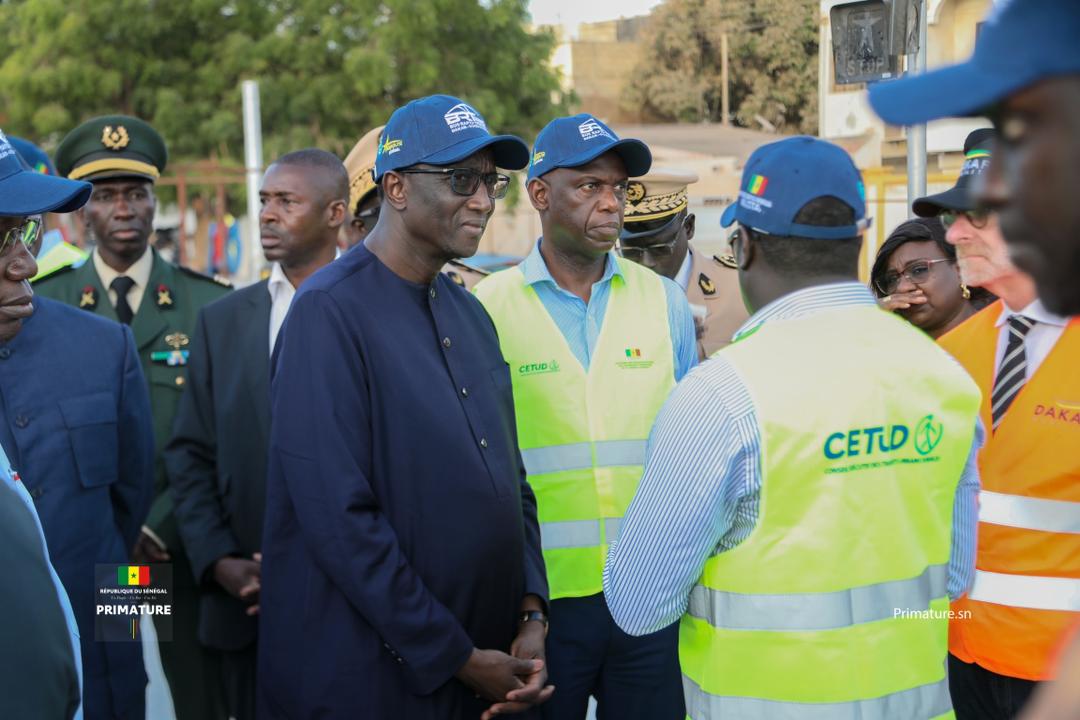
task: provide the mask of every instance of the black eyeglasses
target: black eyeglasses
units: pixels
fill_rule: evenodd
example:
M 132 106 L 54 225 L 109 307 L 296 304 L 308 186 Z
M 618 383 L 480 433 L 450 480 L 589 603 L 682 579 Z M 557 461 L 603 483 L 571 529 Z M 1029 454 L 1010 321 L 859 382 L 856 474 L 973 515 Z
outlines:
M 29 250 L 41 234 L 42 226 L 42 221 L 38 218 L 33 218 L 28 220 L 21 225 L 10 229 L 5 232 L 0 243 L 0 255 L 5 254 L 18 243 L 21 243 Z
M 929 278 L 933 264 L 950 261 L 943 258 L 931 260 L 920 260 L 910 263 L 900 272 L 888 271 L 875 280 L 874 284 L 882 296 L 893 294 L 899 285 L 901 278 L 906 278 L 915 285 L 923 285 Z
M 381 207 L 380 204 L 363 211 L 355 213 L 353 223 L 359 222 L 366 232 L 371 232 L 377 224 Z
M 958 211 L 948 210 L 941 212 L 939 217 L 947 231 L 961 217 L 965 217 L 972 226 L 977 229 L 982 229 L 986 227 L 991 213 L 989 210 L 979 209 L 968 211 Z
M 486 173 L 470 168 L 445 168 L 441 169 L 404 169 L 396 171 L 403 174 L 418 174 L 449 175 L 451 190 L 456 194 L 464 196 L 472 196 L 477 190 L 481 181 L 485 184 L 489 197 L 496 199 L 504 198 L 508 191 L 510 180 L 509 176 L 496 172 Z

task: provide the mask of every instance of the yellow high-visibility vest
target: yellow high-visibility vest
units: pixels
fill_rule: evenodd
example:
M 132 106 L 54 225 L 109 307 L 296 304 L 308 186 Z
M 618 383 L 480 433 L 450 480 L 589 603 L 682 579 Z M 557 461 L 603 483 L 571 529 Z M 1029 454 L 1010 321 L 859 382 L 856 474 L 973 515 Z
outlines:
M 551 598 L 588 596 L 602 592 L 602 572 L 610 541 L 616 538 L 619 526 L 642 476 L 646 442 L 655 416 L 675 384 L 673 351 L 666 295 L 661 278 L 650 270 L 618 258 L 621 275 L 614 276 L 599 338 L 587 373 L 537 295 L 517 267 L 496 273 L 480 282 L 474 290 L 496 325 L 504 358 L 509 365 L 512 379 L 519 444 L 530 484 L 536 495 Z
M 898 318 L 871 306 L 832 309 L 801 319 L 771 321 L 721 352 L 744 380 L 753 401 L 761 433 L 762 484 L 757 524 L 745 542 L 708 558 L 680 626 L 680 659 L 689 716 L 695 720 L 714 718 L 817 720 L 923 720 L 953 716 L 946 675 L 948 608 L 946 587 L 955 492 L 971 447 L 981 394 L 969 376 L 927 337 Z

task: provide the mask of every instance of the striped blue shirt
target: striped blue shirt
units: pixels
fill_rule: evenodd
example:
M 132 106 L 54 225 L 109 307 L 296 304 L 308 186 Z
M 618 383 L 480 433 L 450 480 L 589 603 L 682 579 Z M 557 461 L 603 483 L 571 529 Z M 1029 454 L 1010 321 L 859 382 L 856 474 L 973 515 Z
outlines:
M 593 284 L 589 302 L 560 287 L 551 274 L 540 251 L 542 239 L 537 241 L 529 255 L 518 265 L 527 284 L 531 285 L 583 368 L 587 371 L 601 331 L 610 293 L 612 277 L 623 276 L 613 252 L 608 253 L 603 274 L 600 280 Z M 678 381 L 697 364 L 696 332 L 691 312 L 684 292 L 674 281 L 661 276 L 666 294 L 674 358 L 674 379 Z
M 710 555 L 732 549 L 747 537 L 758 520 L 761 483 L 760 451 L 761 437 L 753 403 L 745 383 L 722 354 L 701 365 L 678 384 L 658 416 L 649 438 L 644 476 L 622 524 L 618 542 L 612 547 L 604 574 L 604 592 L 615 622 L 630 635 L 641 635 L 659 630 L 678 620 L 686 610 L 689 595 Z M 977 523 L 977 497 L 980 483 L 976 458 L 985 434 L 979 421 L 963 476 L 957 487 L 953 513 L 953 530 L 947 589 L 950 597 L 956 598 L 969 588 L 974 576 Z M 830 308 L 876 304 L 866 286 L 852 282 L 813 287 L 788 294 L 755 313 L 735 335 L 742 336 L 768 321 L 806 317 Z

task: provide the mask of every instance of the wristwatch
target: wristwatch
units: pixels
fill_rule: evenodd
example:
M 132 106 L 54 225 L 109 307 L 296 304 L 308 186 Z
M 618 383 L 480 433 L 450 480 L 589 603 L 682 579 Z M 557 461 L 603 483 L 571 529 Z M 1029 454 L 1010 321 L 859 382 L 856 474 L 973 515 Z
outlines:
M 522 613 L 519 619 L 519 625 L 523 625 L 528 622 L 533 621 L 539 622 L 543 625 L 545 637 L 546 637 L 549 629 L 549 622 L 548 617 L 543 611 L 535 610 L 522 612 Z

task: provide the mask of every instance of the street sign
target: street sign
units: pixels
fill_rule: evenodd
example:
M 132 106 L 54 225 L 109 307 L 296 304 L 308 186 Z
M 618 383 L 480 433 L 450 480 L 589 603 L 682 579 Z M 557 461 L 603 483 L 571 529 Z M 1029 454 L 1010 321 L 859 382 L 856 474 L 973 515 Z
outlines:
M 837 84 L 863 83 L 897 77 L 901 66 L 900 56 L 918 51 L 918 4 L 912 0 L 861 0 L 834 5 L 830 11 L 835 78 Z
M 897 59 L 889 54 L 887 35 L 889 18 L 887 6 L 883 0 L 861 0 L 863 1 L 834 6 L 830 11 L 835 78 L 837 84 L 863 83 L 896 77 L 898 68 Z

